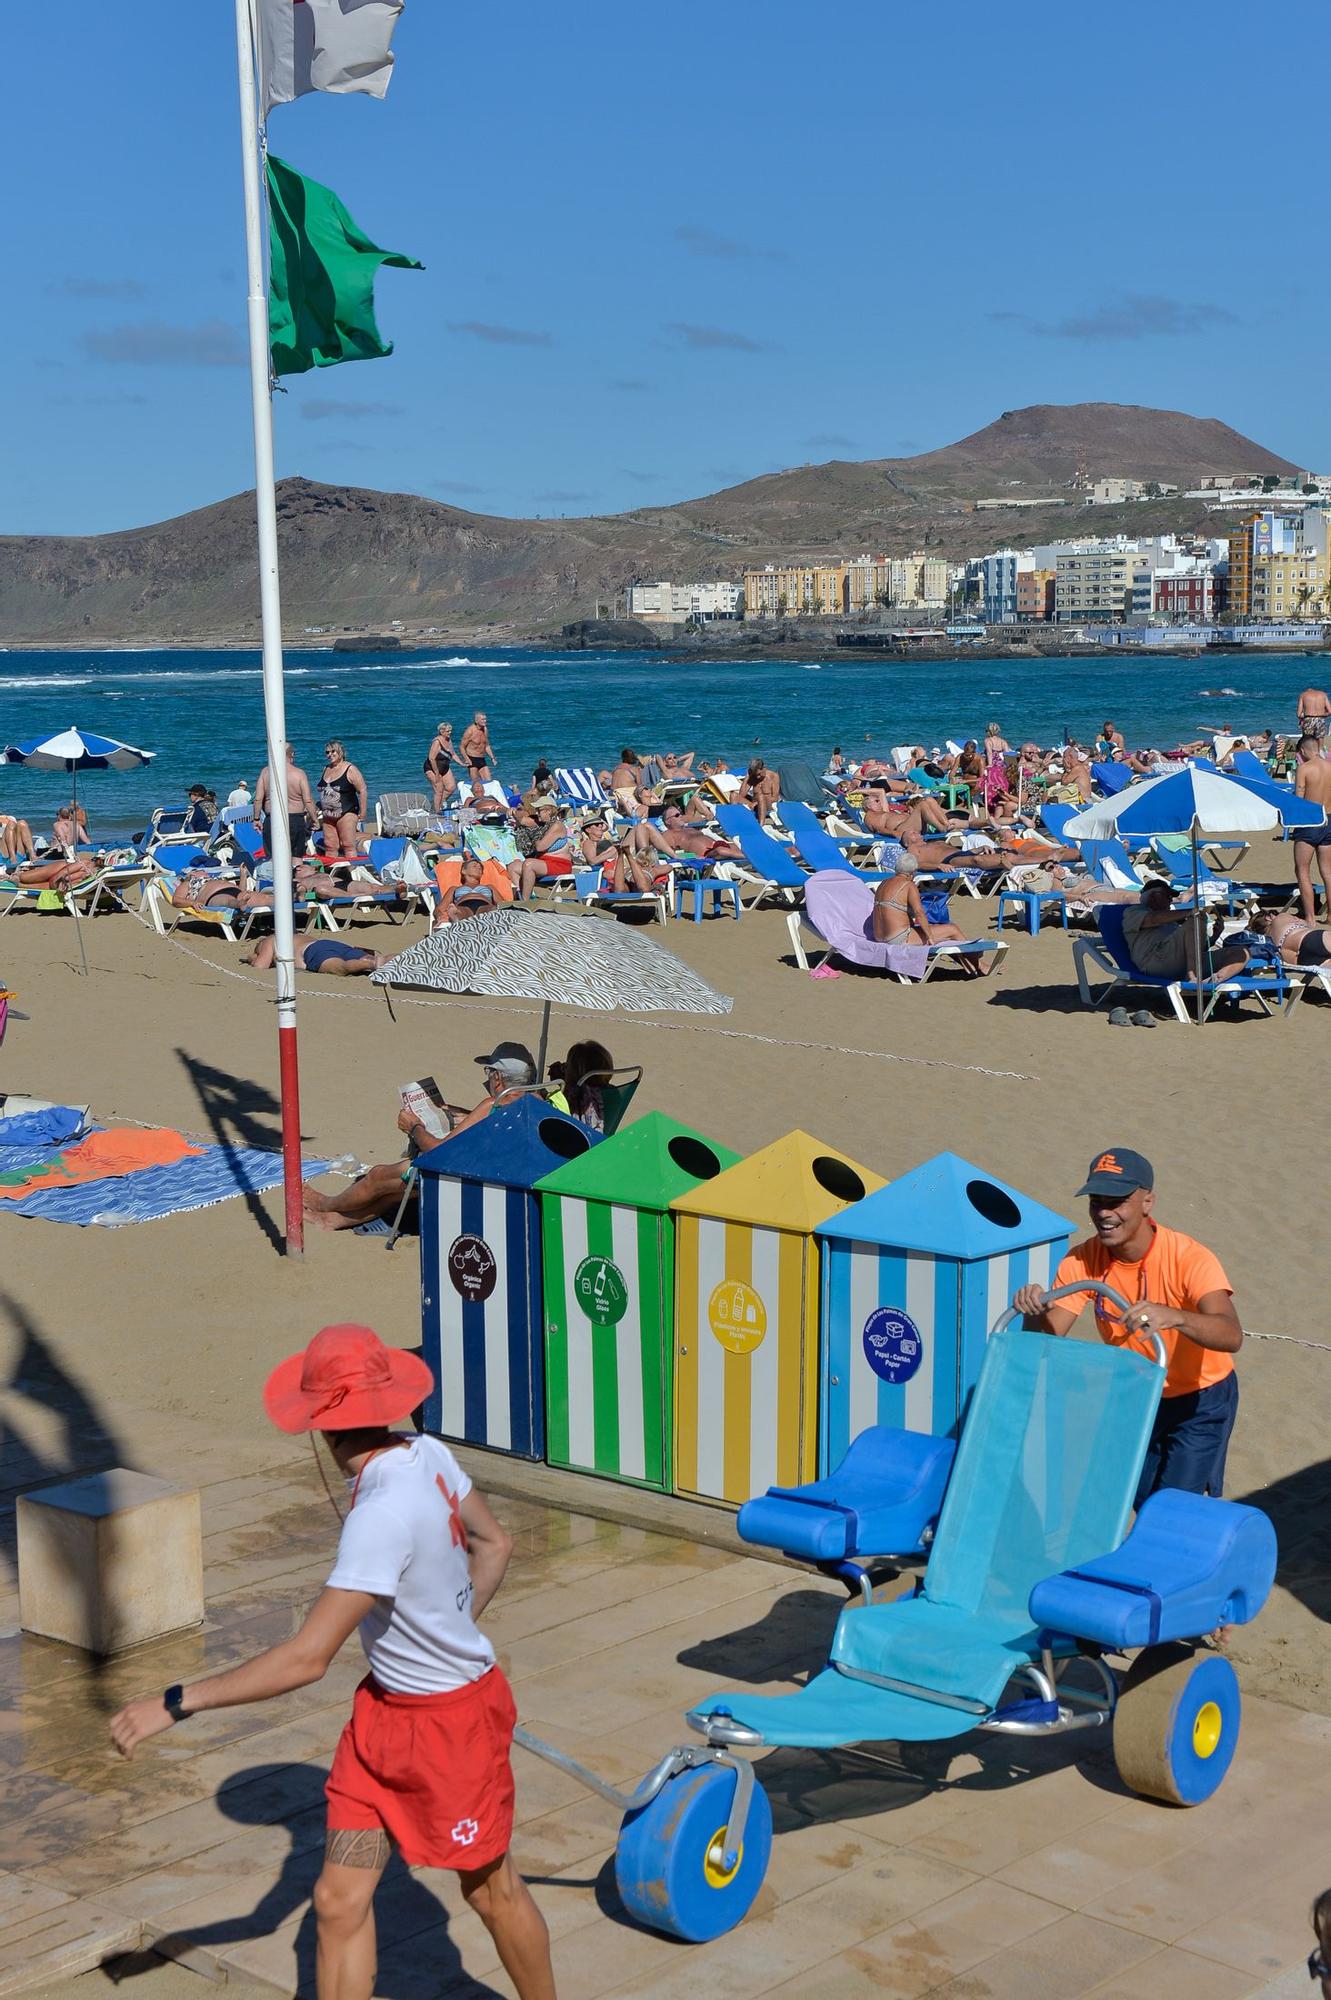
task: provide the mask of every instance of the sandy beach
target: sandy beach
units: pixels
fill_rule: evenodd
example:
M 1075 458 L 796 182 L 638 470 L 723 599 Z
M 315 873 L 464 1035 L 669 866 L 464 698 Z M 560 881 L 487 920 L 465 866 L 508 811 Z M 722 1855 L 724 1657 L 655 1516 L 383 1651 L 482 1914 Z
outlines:
M 1161 1218 L 1207 1241 L 1225 1262 L 1250 1339 L 1239 1362 L 1243 1399 L 1230 1457 L 1229 1493 L 1270 1507 L 1282 1537 L 1281 1587 L 1256 1627 L 1237 1633 L 1232 1652 L 1250 1689 L 1327 1712 L 1331 1700 L 1321 1620 L 1331 1611 L 1323 1403 L 1331 1364 L 1316 1251 L 1322 1222 L 1316 1150 L 1328 1026 L 1324 1004 L 1307 1000 L 1291 1017 L 1115 1029 L 1077 1004 L 1069 945 L 1059 931 L 1019 936 L 993 984 L 942 978 L 912 990 L 860 976 L 813 982 L 794 968 L 782 914 L 762 911 L 744 919 L 674 924 L 659 936 L 736 1003 L 727 1019 L 555 1016 L 553 1050 L 590 1031 L 645 1071 L 637 1108 L 659 1107 L 744 1151 L 800 1125 L 890 1178 L 949 1148 L 1083 1224 L 1084 1204 L 1071 1200 L 1091 1153 L 1107 1143 L 1136 1146 L 1155 1162 Z M 9 1489 L 112 1460 L 175 1476 L 204 1461 L 257 1470 L 307 1450 L 267 1427 L 258 1396 L 266 1371 L 326 1321 L 363 1318 L 401 1346 L 419 1340 L 418 1251 L 410 1239 L 389 1256 L 378 1240 L 312 1232 L 304 1263 L 286 1263 L 277 1250 L 277 1194 L 114 1231 L 0 1217 L 4 1455 Z M 91 1105 L 101 1120 L 162 1123 L 202 1137 L 272 1145 L 277 1135 L 272 989 L 217 937 L 159 938 L 126 914 L 86 925 L 90 978 L 81 979 L 72 922 L 22 912 L 0 930 L 2 975 L 20 996 L 0 1062 L 3 1088 Z M 499 1002 L 400 995 L 391 1021 L 381 994 L 360 983 L 305 978 L 301 990 L 302 1115 L 307 1155 L 396 1158 L 396 1086 L 431 1071 L 455 1101 L 480 1096 L 472 1058 L 504 1034 L 535 1042 L 536 1010 Z M 1240 873 L 1276 881 L 1290 873 L 1290 847 L 1259 841 Z M 419 934 L 419 918 L 400 932 L 368 927 L 356 935 L 384 949 Z M 956 900 L 953 913 L 985 934 L 994 905 Z

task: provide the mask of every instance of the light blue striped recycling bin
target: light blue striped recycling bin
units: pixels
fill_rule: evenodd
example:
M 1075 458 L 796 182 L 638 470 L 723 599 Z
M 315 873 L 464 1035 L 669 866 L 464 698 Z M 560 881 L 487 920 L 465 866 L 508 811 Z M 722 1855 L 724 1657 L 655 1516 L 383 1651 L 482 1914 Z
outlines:
M 818 1470 L 821 1477 L 836 1467 L 852 1440 L 871 1425 L 884 1424 L 933 1435 L 955 1435 L 980 1367 L 988 1334 L 1018 1287 L 1029 1281 L 1047 1285 L 1067 1247 L 1073 1224 L 951 1153 L 944 1153 L 830 1218 L 816 1230 L 823 1256 L 820 1362 L 821 1384 Z
M 425 1427 L 444 1436 L 536 1460 L 545 1456 L 545 1410 L 541 1232 L 535 1182 L 603 1138 L 531 1093 L 495 1109 L 484 1121 L 420 1156 L 422 1354 L 436 1381 L 424 1407 Z

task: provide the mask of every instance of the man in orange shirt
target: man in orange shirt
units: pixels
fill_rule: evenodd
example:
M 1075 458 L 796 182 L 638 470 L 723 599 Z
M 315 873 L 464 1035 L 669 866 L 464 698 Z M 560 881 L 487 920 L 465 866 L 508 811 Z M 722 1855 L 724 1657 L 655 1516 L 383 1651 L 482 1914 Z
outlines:
M 1094 1236 L 1070 1249 L 1055 1273 L 1054 1288 L 1092 1279 L 1111 1287 L 1130 1302 L 1127 1316 L 1097 1293 L 1072 1294 L 1050 1305 L 1040 1285 L 1023 1285 L 1012 1300 L 1027 1328 L 1065 1336 L 1087 1303 L 1093 1303 L 1097 1329 L 1103 1341 L 1150 1351 L 1145 1335 L 1158 1334 L 1168 1355 L 1166 1380 L 1146 1456 L 1136 1504 L 1161 1487 L 1221 1495 L 1226 1454 L 1239 1395 L 1232 1357 L 1244 1339 L 1227 1276 L 1215 1255 L 1199 1242 L 1153 1221 L 1154 1177 L 1150 1163 L 1137 1152 L 1117 1146 L 1098 1154 L 1079 1193 L 1088 1197 Z

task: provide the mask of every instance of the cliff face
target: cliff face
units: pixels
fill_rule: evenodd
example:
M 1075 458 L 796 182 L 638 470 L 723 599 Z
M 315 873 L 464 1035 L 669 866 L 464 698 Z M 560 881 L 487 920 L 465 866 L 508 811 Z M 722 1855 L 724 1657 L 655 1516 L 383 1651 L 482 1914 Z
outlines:
M 961 442 L 918 458 L 800 467 L 672 507 L 577 520 L 517 520 L 477 515 L 415 496 L 320 485 L 298 478 L 281 482 L 277 504 L 286 626 L 375 627 L 392 619 L 462 631 L 490 627 L 523 634 L 587 614 L 637 579 L 737 576 L 745 565 L 787 558 L 927 545 L 955 559 L 1018 533 L 1025 541 L 1069 533 L 1075 509 L 1057 505 L 996 517 L 971 511 L 981 496 L 1065 494 L 1079 463 L 1097 477 L 1121 474 L 1186 486 L 1213 474 L 1293 470 L 1290 464 L 1214 420 L 1123 406 L 1094 404 L 1013 411 Z M 248 637 L 259 629 L 252 496 L 243 493 L 160 525 L 91 537 L 0 537 L 0 641 L 19 643 Z M 1094 511 L 1095 530 L 1152 533 L 1204 524 L 1202 505 L 1163 502 Z

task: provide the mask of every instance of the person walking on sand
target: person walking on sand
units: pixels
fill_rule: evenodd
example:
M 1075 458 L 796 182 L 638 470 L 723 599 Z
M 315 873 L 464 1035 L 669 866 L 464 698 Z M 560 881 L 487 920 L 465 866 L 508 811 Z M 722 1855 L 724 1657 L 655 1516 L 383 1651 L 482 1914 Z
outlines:
M 1154 1174 L 1150 1162 L 1134 1150 L 1113 1146 L 1095 1156 L 1079 1194 L 1088 1197 L 1093 1237 L 1073 1247 L 1058 1266 L 1050 1290 L 1091 1278 L 1114 1289 L 1129 1302 L 1127 1315 L 1101 1295 L 1083 1292 L 1049 1303 L 1039 1284 L 1023 1285 L 1012 1300 L 1028 1329 L 1065 1336 L 1088 1303 L 1093 1305 L 1097 1332 L 1105 1343 L 1142 1349 L 1144 1335 L 1158 1334 L 1166 1353 L 1167 1373 L 1134 1505 L 1162 1488 L 1221 1496 L 1228 1445 L 1238 1407 L 1238 1388 L 1233 1359 L 1245 1338 L 1225 1272 L 1214 1252 L 1189 1237 L 1154 1221 Z
M 286 746 L 286 804 L 293 861 L 304 854 L 315 822 L 315 806 L 307 774 L 296 764 L 293 746 L 288 742 Z M 265 854 L 272 855 L 269 772 L 266 763 L 256 781 L 253 794 L 253 816 L 259 822 Z
M 1331 762 L 1325 757 L 1318 735 L 1304 733 L 1297 746 L 1294 784 L 1296 795 L 1324 808 L 1325 819 L 1323 826 L 1294 828 L 1294 861 L 1301 911 L 1305 920 L 1311 922 L 1316 914 L 1312 867 L 1315 855 L 1322 882 L 1327 909 L 1331 914 Z
M 510 1748 L 516 1712 L 509 1686 L 476 1619 L 499 1590 L 513 1543 L 443 1442 L 395 1430 L 434 1386 L 430 1368 L 410 1352 L 388 1348 L 368 1326 L 326 1326 L 268 1377 L 263 1398 L 271 1422 L 290 1435 L 320 1431 L 352 1491 L 332 1573 L 298 1632 L 238 1667 L 131 1702 L 111 1719 L 111 1741 L 122 1756 L 201 1711 L 266 1700 L 319 1681 L 357 1627 L 369 1666 L 328 1773 L 325 1859 L 314 1889 L 318 2000 L 370 2000 L 378 1967 L 373 1897 L 394 1845 L 407 1865 L 456 1870 L 463 1896 L 486 1926 L 520 2000 L 555 2000 L 547 1926 L 509 1852 L 515 1800 Z
M 438 724 L 436 733 L 429 747 L 424 765 L 424 774 L 431 784 L 433 796 L 433 809 L 436 815 L 442 812 L 445 800 L 454 797 L 458 788 L 452 766 L 466 767 L 453 744 L 451 722 L 443 721 Z
M 485 712 L 478 710 L 462 734 L 459 749 L 472 779 L 485 783 L 491 779 L 495 756 L 488 732 L 488 722 Z
M 325 747 L 326 764 L 320 776 L 319 799 L 326 862 L 341 858 L 351 859 L 357 854 L 360 834 L 368 815 L 368 795 L 365 780 L 357 767 L 348 760 L 341 740 L 333 739 Z
M 1319 742 L 1326 737 L 1331 726 L 1331 700 L 1325 690 L 1309 687 L 1302 691 L 1298 699 L 1297 710 L 1299 727 L 1302 735 L 1312 737 Z

